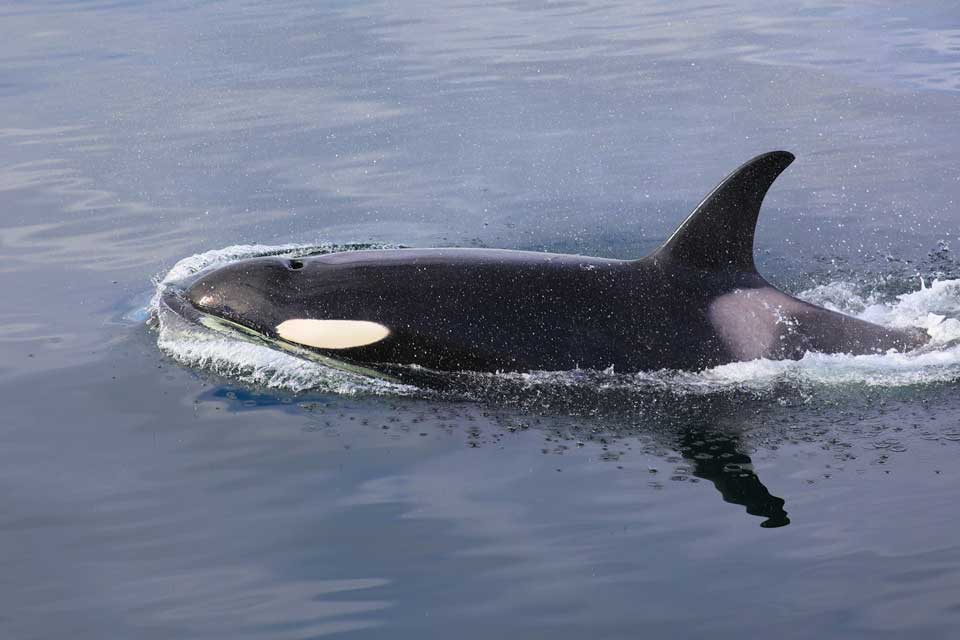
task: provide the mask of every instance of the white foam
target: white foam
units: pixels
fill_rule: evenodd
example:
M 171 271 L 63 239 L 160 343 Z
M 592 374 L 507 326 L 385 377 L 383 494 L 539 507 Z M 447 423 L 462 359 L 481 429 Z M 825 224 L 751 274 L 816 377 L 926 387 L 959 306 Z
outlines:
M 724 365 L 697 373 L 673 371 L 631 373 L 570 371 L 483 375 L 504 383 L 528 387 L 553 386 L 576 386 L 596 389 L 669 390 L 675 393 L 703 394 L 735 389 L 763 391 L 785 384 L 798 387 L 856 385 L 875 387 L 895 387 L 954 381 L 960 379 L 960 280 L 938 280 L 926 285 L 918 280 L 917 289 L 894 297 L 884 293 L 890 283 L 879 282 L 871 287 L 844 281 L 829 282 L 798 293 L 798 298 L 887 327 L 921 327 L 931 336 L 930 344 L 911 352 L 862 355 L 808 353 L 800 360 L 778 361 L 762 359 Z M 259 386 L 294 391 L 317 390 L 344 393 L 411 394 L 417 389 L 335 369 L 264 345 L 217 332 L 163 311 L 159 296 L 168 288 L 203 269 L 245 258 L 268 255 L 300 256 L 376 246 L 318 244 L 273 246 L 241 245 L 207 252 L 181 260 L 157 282 L 157 292 L 152 304 L 160 348 L 178 361 Z

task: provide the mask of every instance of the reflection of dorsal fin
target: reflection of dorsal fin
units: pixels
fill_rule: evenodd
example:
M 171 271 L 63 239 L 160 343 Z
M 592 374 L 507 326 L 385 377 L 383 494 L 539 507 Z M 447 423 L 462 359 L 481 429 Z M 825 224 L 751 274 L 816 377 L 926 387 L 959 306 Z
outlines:
M 795 158 L 790 152 L 775 151 L 755 157 L 731 173 L 705 198 L 672 235 L 652 256 L 655 260 L 664 260 L 703 270 L 730 270 L 748 272 L 755 271 L 753 252 L 754 233 L 760 208 L 766 192 L 777 177 Z

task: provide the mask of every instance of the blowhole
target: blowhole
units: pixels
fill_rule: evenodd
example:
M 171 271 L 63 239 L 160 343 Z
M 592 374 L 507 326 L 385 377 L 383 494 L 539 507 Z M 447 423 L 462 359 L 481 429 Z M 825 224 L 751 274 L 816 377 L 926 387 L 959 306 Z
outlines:
M 293 270 L 298 270 L 304 268 L 304 261 L 297 259 L 291 259 L 289 262 L 289 268 Z

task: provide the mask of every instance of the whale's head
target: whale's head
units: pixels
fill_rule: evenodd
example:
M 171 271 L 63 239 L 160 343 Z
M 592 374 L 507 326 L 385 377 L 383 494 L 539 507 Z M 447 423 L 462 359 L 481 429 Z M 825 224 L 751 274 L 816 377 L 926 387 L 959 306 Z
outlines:
M 296 280 L 297 271 L 302 269 L 302 261 L 291 260 L 272 257 L 264 257 L 237 261 L 217 268 L 203 275 L 188 288 L 187 295 L 192 305 L 202 312 L 228 320 L 269 336 L 275 335 L 274 328 L 291 312 L 289 308 L 296 292 L 297 285 Z
M 217 268 L 200 276 L 186 291 L 191 304 L 201 312 L 227 320 L 266 337 L 324 350 L 341 350 L 370 345 L 385 339 L 392 332 L 385 326 L 364 317 L 364 305 L 357 305 L 358 297 L 350 294 L 352 285 L 350 276 L 335 265 L 321 260 L 274 257 L 262 257 L 242 260 Z

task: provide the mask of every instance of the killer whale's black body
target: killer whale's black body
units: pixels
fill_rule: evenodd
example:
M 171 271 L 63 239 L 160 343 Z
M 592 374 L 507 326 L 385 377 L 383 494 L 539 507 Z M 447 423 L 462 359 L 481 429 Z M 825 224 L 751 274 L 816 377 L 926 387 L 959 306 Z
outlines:
M 754 231 L 762 199 L 775 178 L 793 161 L 793 155 L 783 151 L 760 155 L 731 173 L 695 210 L 663 246 L 645 259 L 630 261 L 518 251 L 475 249 L 411 249 L 345 252 L 294 260 L 272 257 L 243 260 L 206 273 L 191 286 L 186 296 L 197 309 L 236 323 L 279 341 L 277 326 L 290 319 L 368 321 L 388 328 L 388 336 L 372 344 L 343 349 L 315 349 L 321 354 L 374 368 L 410 364 L 441 371 L 510 371 L 614 368 L 618 372 L 665 369 L 694 370 L 761 357 L 777 359 L 799 358 L 808 351 L 859 354 L 912 349 L 927 341 L 923 332 L 885 328 L 802 302 L 775 289 L 756 271 L 753 258 Z

